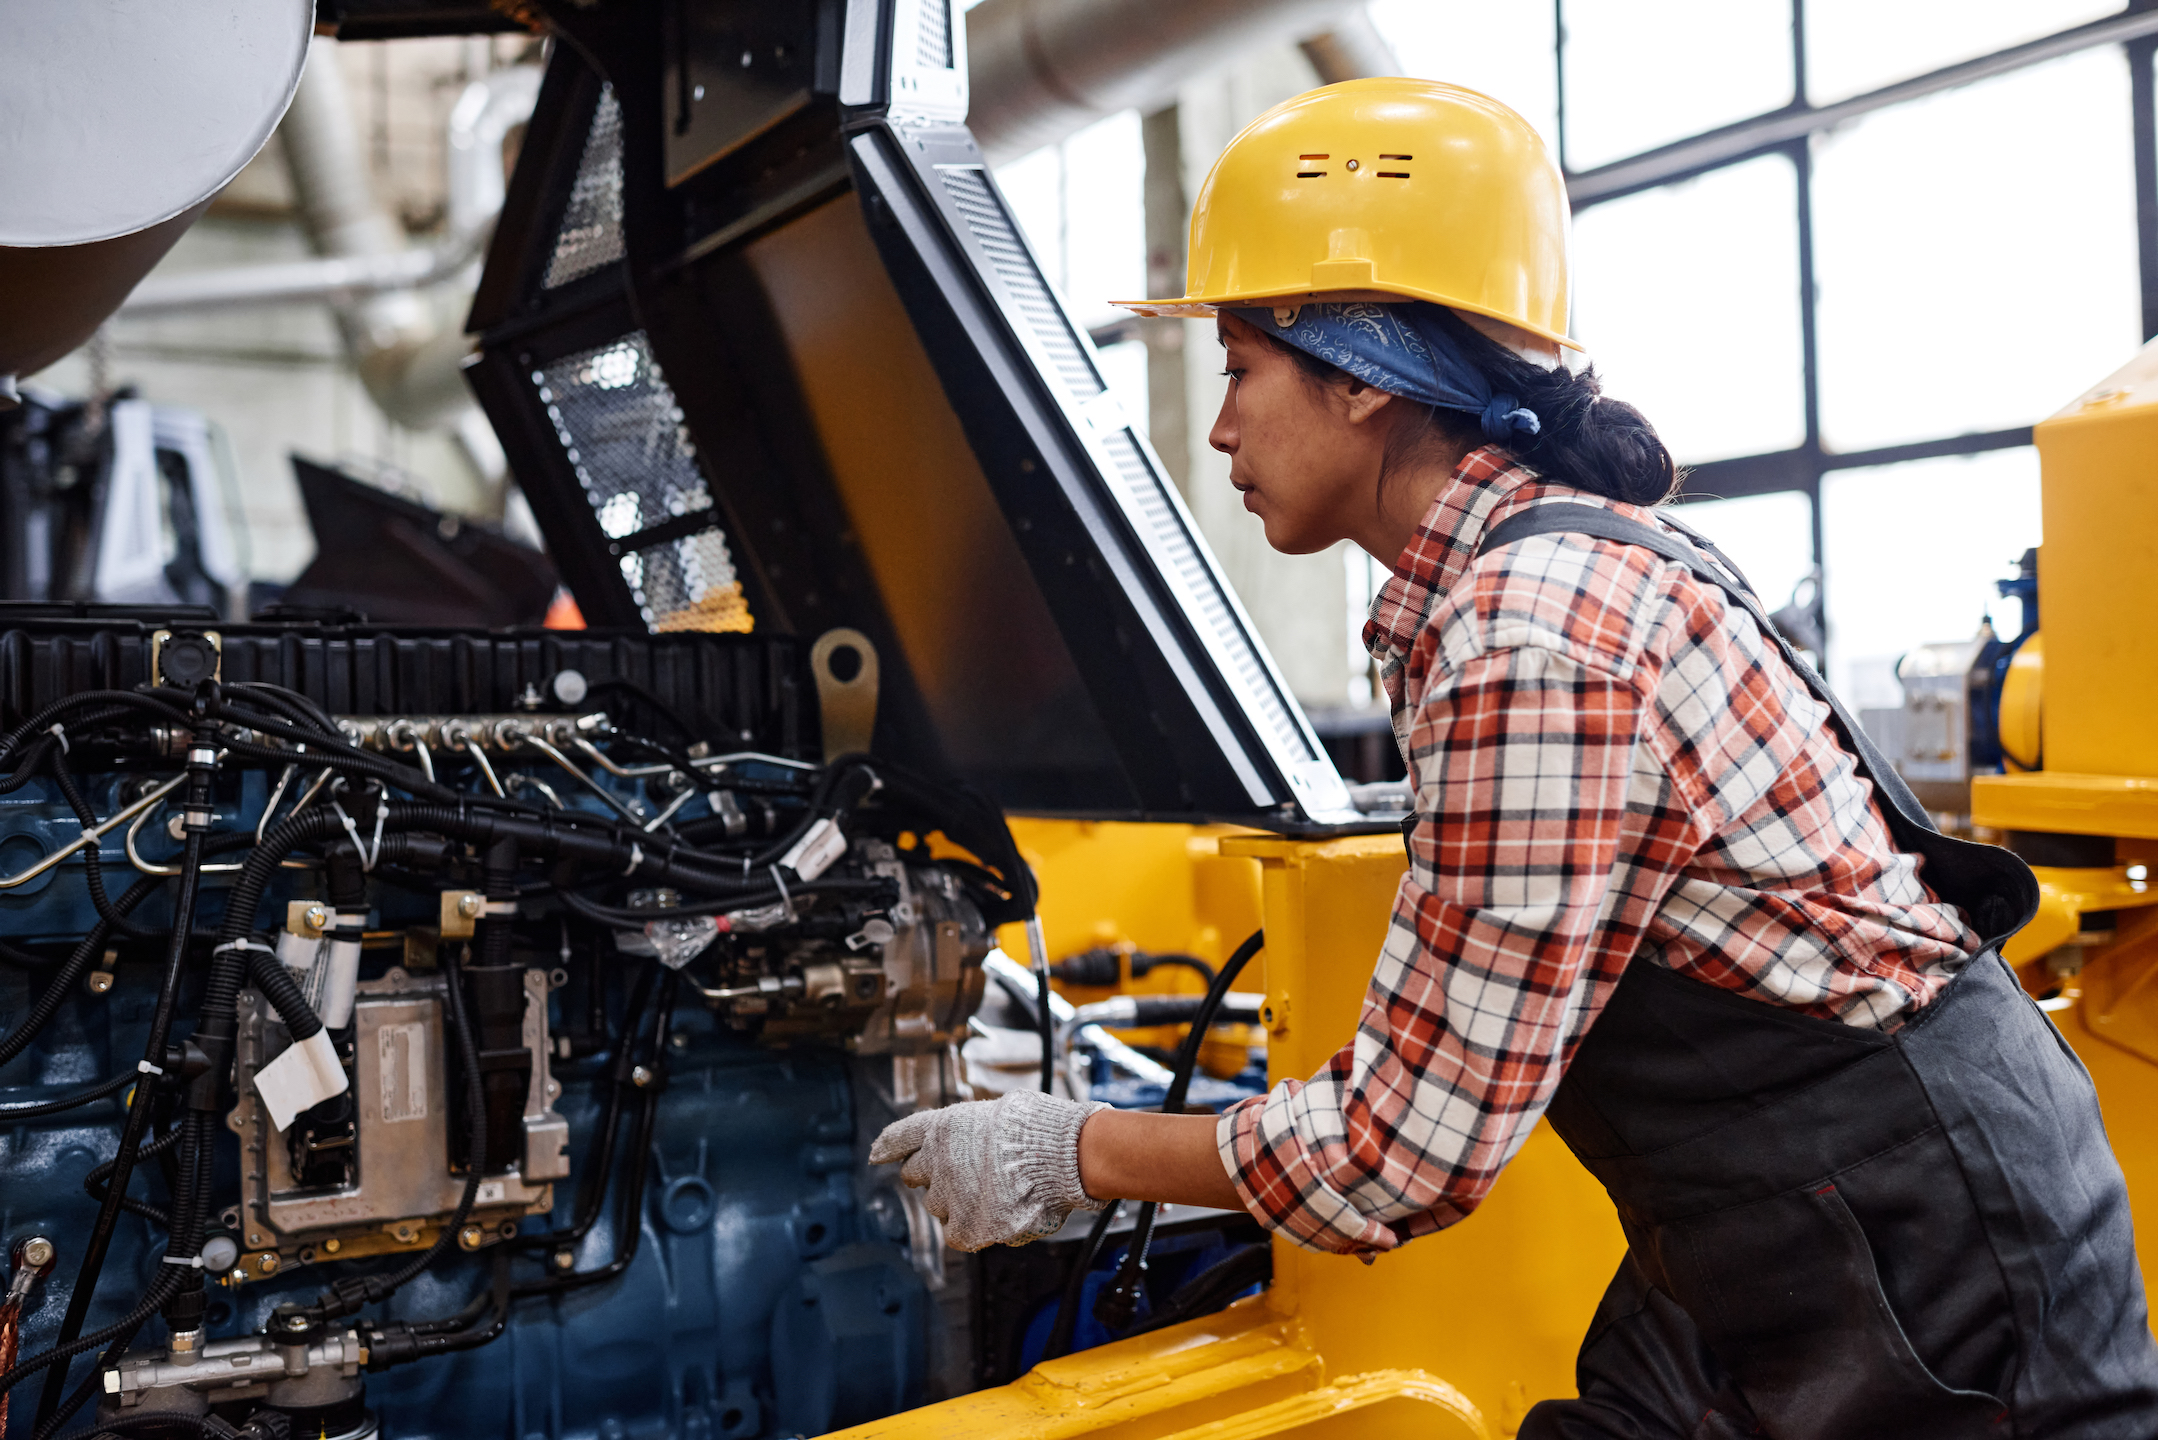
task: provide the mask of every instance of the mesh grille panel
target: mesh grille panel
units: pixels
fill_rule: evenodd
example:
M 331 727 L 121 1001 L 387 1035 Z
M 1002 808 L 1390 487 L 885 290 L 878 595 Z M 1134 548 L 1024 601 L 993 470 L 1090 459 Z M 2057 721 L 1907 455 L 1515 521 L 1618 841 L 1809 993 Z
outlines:
M 944 184 L 1069 393 L 1076 399 L 1090 399 L 1105 388 L 1081 347 L 1004 208 L 976 167 L 939 167 Z
M 531 373 L 530 379 L 604 534 L 620 540 L 675 519 L 710 511 L 712 501 L 679 405 L 651 354 L 644 333 L 638 330 L 606 345 L 569 355 Z M 749 628 L 749 618 L 724 535 L 716 527 L 623 556 L 623 572 L 651 624 L 660 629 Z M 738 620 L 733 624 L 706 623 L 713 617 Z
M 1239 689 L 1249 711 L 1283 753 L 1308 760 L 1316 757 L 1203 559 L 1131 430 L 1123 429 L 1105 443 L 1114 464 L 1113 479 L 1125 493 L 1166 570 L 1168 579 L 1192 601 L 1200 623 L 1218 647 L 1232 684 Z
M 664 632 L 689 630 L 749 632 L 752 622 L 724 535 L 715 528 L 631 553 L 621 559 L 623 573 L 653 629 Z
M 610 86 L 603 86 L 542 286 L 550 290 L 622 260 L 624 253 L 622 225 L 622 174 L 620 109 Z
M 917 61 L 925 68 L 954 69 L 954 61 L 949 11 L 946 0 L 922 0 L 917 29 Z

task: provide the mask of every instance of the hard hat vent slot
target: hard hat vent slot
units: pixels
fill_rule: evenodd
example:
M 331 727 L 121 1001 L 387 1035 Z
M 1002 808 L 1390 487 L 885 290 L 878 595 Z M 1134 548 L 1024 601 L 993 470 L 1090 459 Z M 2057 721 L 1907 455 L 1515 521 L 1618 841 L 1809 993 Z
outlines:
M 1413 155 L 1407 154 L 1381 154 L 1378 158 L 1383 161 L 1388 160 L 1408 162 L 1413 160 Z
M 1297 172 L 1297 178 L 1315 178 L 1324 176 L 1329 172 L 1322 170 L 1315 171 L 1301 171 Z
M 1392 172 L 1380 171 L 1375 173 L 1375 178 L 1401 178 L 1405 179 L 1410 177 L 1409 172 Z
M 1330 154 L 1303 154 L 1298 157 L 1301 161 L 1321 160 L 1326 160 L 1330 158 Z

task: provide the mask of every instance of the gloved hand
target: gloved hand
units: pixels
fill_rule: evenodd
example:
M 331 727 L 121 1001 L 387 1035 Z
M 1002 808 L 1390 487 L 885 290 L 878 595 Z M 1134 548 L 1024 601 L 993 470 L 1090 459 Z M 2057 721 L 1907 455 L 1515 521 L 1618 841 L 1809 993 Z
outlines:
M 946 1241 L 955 1249 L 972 1252 L 996 1243 L 1021 1244 L 1056 1232 L 1074 1209 L 1099 1210 L 1107 1203 L 1088 1196 L 1080 1183 L 1077 1152 L 1080 1127 L 1093 1112 L 1110 1107 L 1100 1103 L 1083 1104 L 1034 1091 L 1013 1091 L 996 1100 L 968 1102 L 909 1115 L 887 1127 L 874 1142 L 868 1158 L 873 1165 L 904 1161 L 900 1177 L 909 1187 L 926 1189 L 925 1206 L 945 1224 Z

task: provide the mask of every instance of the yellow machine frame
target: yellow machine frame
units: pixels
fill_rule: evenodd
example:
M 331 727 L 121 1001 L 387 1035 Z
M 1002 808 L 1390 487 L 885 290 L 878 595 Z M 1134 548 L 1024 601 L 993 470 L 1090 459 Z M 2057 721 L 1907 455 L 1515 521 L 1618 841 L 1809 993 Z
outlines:
M 1017 1382 L 839 1432 L 848 1437 L 1111 1437 L 1243 1440 L 1246 1436 L 1491 1438 L 1511 1434 L 1532 1401 L 1573 1393 L 1573 1353 L 1625 1246 L 1607 1199 L 1549 1131 L 1539 1128 L 1472 1218 L 1365 1265 L 1352 1258 L 1307 1252 L 1277 1238 L 1271 1288 L 1216 1315 L 1042 1364 Z M 1265 991 L 1270 1078 L 1307 1076 L 1352 1035 L 1406 859 L 1398 835 L 1313 842 L 1185 826 L 1015 820 L 1014 829 L 1043 883 L 1043 921 L 1053 956 L 1120 942 L 1218 960 L 1263 921 L 1268 945 L 1239 987 Z

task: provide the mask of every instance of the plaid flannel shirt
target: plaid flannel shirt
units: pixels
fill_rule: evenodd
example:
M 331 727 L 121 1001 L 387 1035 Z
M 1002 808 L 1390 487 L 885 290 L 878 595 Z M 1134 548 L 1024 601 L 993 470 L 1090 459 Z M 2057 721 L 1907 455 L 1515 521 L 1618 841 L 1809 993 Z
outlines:
M 1470 562 L 1488 527 L 1537 502 L 1597 503 L 1653 525 L 1654 512 L 1547 482 L 1495 447 L 1469 454 L 1422 522 L 1374 604 L 1364 637 L 1380 667 L 1417 804 L 1405 874 L 1354 1038 L 1310 1081 L 1286 1080 L 1221 1117 L 1218 1148 L 1244 1202 L 1254 1215 L 1308 1248 L 1345 1252 L 1383 1250 L 1466 1217 L 1525 1140 L 1629 961 L 1657 964 L 1765 1002 L 1859 1026 L 1894 1028 L 1937 995 L 1981 943 L 1955 907 L 1938 901 L 1919 879 L 1916 857 L 1900 852 L 1822 705 L 1744 611 L 1686 569 L 1643 549 L 1576 535 L 1541 535 Z

